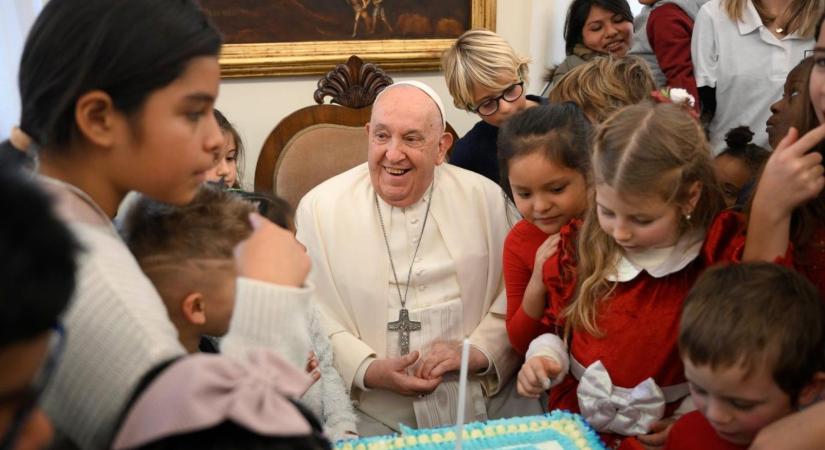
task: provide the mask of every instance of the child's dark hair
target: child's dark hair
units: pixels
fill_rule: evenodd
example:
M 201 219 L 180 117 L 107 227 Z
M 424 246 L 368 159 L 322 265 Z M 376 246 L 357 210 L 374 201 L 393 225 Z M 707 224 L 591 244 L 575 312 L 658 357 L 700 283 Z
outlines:
M 778 265 L 761 262 L 717 267 L 709 270 L 699 278 L 687 296 L 683 307 L 679 337 L 679 347 L 682 355 L 696 365 L 708 365 L 713 369 L 742 365 L 747 373 L 751 373 L 762 364 L 767 364 L 777 385 L 795 402 L 802 389 L 810 382 L 816 372 L 825 370 L 825 306 L 819 297 L 817 289 L 802 275 L 790 269 Z
M 0 347 L 32 338 L 45 332 L 55 325 L 61 312 L 66 308 L 75 288 L 76 258 L 79 252 L 79 246 L 68 228 L 55 216 L 49 196 L 40 190 L 24 172 L 0 166 L 0 206 L 4 215 L 0 223 L 0 322 Z
M 244 146 L 239 133 L 232 123 L 230 123 L 223 113 L 216 108 L 213 108 L 214 116 L 220 128 L 223 132 L 231 134 L 235 143 L 237 152 L 236 157 L 236 164 L 238 176 L 237 176 L 235 188 L 239 188 L 241 184 L 242 174 L 244 162 Z
M 513 196 L 509 181 L 509 163 L 512 159 L 536 152 L 542 152 L 546 158 L 560 165 L 578 171 L 588 180 L 590 166 L 590 157 L 589 150 L 592 139 L 592 127 L 582 111 L 575 103 L 566 102 L 558 104 L 541 105 L 523 110 L 505 122 L 499 130 L 497 141 L 501 186 L 512 201 Z
M 741 160 L 745 163 L 752 177 L 757 175 L 766 161 L 770 154 L 768 150 L 762 147 L 752 143 L 753 133 L 748 126 L 742 126 L 733 128 L 726 133 L 725 140 L 727 147 L 716 157 L 726 155 Z
M 139 110 L 152 92 L 169 84 L 181 75 L 191 59 L 201 56 L 217 56 L 222 42 L 220 34 L 210 23 L 201 9 L 191 0 L 52 0 L 47 3 L 30 31 L 22 55 L 19 73 L 19 83 L 21 102 L 21 129 L 42 147 L 51 150 L 67 147 L 76 131 L 74 115 L 75 105 L 80 96 L 92 90 L 101 90 L 109 95 L 117 109 L 132 118 Z
M 567 55 L 573 54 L 575 46 L 583 43 L 583 29 L 592 6 L 597 6 L 620 16 L 627 21 L 633 23 L 633 16 L 627 0 L 574 0 L 569 7 L 565 22 L 564 32 L 565 42 L 565 50 Z

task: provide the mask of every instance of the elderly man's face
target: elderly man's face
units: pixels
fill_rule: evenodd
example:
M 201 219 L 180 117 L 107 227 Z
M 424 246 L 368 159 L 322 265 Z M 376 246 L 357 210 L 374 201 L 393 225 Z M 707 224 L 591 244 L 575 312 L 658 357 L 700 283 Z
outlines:
M 397 207 L 407 207 L 421 199 L 432 182 L 435 166 L 443 163 L 446 152 L 452 142 L 452 135 L 442 131 L 440 112 L 432 99 L 419 89 L 411 86 L 397 86 L 382 94 L 373 107 L 371 121 L 367 126 L 369 143 L 368 162 L 372 184 L 378 195 L 386 202 Z

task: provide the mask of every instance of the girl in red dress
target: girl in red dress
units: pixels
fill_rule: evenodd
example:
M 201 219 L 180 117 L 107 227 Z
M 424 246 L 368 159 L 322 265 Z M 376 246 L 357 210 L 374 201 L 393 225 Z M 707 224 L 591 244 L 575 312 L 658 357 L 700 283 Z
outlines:
M 519 393 L 536 397 L 549 388 L 549 408 L 580 412 L 613 449 L 663 446 L 674 415 L 689 391 L 676 344 L 680 311 L 684 297 L 699 275 L 708 267 L 720 261 L 732 261 L 744 245 L 744 221 L 742 215 L 724 210 L 724 201 L 714 173 L 708 143 L 698 122 L 679 106 L 672 104 L 646 104 L 626 107 L 608 118 L 595 134 L 592 155 L 593 191 L 584 222 L 575 221 L 561 229 L 558 250 L 544 263 L 543 278 L 549 297 L 543 319 L 563 332 L 543 334 L 531 343 L 525 363 L 518 376 Z
M 552 325 L 544 313 L 547 302 L 541 269 L 549 256 L 555 252 L 559 239 L 559 230 L 571 220 L 582 216 L 587 204 L 587 176 L 590 164 L 588 151 L 591 141 L 591 127 L 581 110 L 573 102 L 528 108 L 504 123 L 498 137 L 498 154 L 504 188 L 523 217 L 509 233 L 504 244 L 503 267 L 507 297 L 506 325 L 511 344 L 516 351 L 524 356 L 531 341 L 541 334 L 553 331 Z

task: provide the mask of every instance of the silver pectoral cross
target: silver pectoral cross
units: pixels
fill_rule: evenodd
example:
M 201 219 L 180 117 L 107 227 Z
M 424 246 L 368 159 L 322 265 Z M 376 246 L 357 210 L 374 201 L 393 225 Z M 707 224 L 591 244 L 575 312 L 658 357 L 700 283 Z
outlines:
M 389 322 L 387 328 L 388 331 L 399 331 L 399 346 L 401 355 L 405 355 L 409 353 L 409 339 L 410 331 L 417 331 L 421 330 L 421 322 L 411 321 L 409 318 L 408 310 L 405 308 L 401 308 L 399 312 L 399 317 L 397 321 Z

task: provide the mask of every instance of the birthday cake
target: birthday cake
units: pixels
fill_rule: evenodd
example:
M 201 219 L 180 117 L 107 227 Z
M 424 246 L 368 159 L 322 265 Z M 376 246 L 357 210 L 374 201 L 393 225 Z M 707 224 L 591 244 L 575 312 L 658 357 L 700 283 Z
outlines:
M 463 449 L 583 450 L 604 450 L 605 448 L 596 434 L 580 416 L 562 411 L 555 411 L 543 415 L 512 418 L 470 423 L 464 426 L 462 444 Z M 401 434 L 371 437 L 347 441 L 338 441 L 335 450 L 390 450 L 394 449 L 439 450 L 455 449 L 456 445 L 456 427 L 448 427 L 416 430 L 402 426 Z

